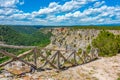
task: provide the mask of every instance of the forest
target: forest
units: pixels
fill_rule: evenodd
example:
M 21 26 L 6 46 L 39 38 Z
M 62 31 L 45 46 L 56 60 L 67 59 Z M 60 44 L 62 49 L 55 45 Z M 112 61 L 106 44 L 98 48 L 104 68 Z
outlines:
M 42 47 L 46 45 L 50 42 L 50 38 L 52 34 L 50 33 L 52 32 L 45 33 L 41 30 L 33 27 L 19 27 L 15 26 L 17 27 L 4 26 L 0 26 L 0 41 L 1 41 L 7 44 L 18 45 L 33 46 L 41 46 Z
M 43 33 L 45 32 L 41 29 L 34 27 L 30 27 L 26 26 L 28 27 L 25 26 L 21 27 L 17 26 L 19 27 L 15 26 L 0 26 L 0 42 L 6 44 L 11 45 L 15 45 L 22 46 L 20 45 L 25 46 L 33 46 L 44 47 L 50 43 L 50 38 L 52 34 L 50 33 L 52 32 Z M 1 50 L 5 50 L 16 55 L 18 55 L 24 52 L 25 51 L 29 50 L 27 49 L 13 49 L 0 47 Z M 2 53 L 0 56 L 0 63 L 1 63 L 11 58 L 7 57 L 3 57 Z

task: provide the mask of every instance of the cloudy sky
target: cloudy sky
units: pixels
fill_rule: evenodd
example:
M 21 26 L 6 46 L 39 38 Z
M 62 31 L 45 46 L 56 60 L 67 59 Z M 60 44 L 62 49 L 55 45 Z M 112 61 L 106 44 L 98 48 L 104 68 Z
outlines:
M 120 24 L 120 0 L 0 0 L 0 24 L 5 24 L 20 25 L 93 25 L 110 24 Z

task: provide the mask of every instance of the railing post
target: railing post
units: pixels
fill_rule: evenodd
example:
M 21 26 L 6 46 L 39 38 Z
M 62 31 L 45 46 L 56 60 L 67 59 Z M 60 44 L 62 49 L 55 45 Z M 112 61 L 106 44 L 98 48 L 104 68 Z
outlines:
M 75 63 L 73 64 L 77 65 L 76 56 L 76 51 L 73 52 L 74 56 L 74 61 Z
M 34 63 L 37 69 L 37 57 L 36 52 L 37 54 L 37 48 L 34 48 L 33 52 L 34 50 Z
M 59 70 L 60 68 L 60 51 L 58 51 L 57 54 L 57 66 Z
M 86 63 L 85 58 L 85 54 L 83 50 L 82 49 L 82 54 L 81 54 L 83 61 L 83 63 Z

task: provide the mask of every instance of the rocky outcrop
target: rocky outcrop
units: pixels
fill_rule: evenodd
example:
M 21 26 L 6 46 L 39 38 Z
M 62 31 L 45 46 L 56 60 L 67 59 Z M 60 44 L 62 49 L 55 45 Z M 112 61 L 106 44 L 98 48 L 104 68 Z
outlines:
M 51 44 L 46 47 L 53 48 L 57 48 L 61 49 L 59 48 L 64 49 L 73 49 L 78 50 L 80 48 L 85 50 L 88 45 L 92 46 L 91 42 L 92 42 L 93 39 L 97 37 L 97 36 L 101 30 L 93 29 L 77 29 L 63 28 L 54 28 L 56 29 L 52 29 L 53 36 L 51 38 Z M 120 35 L 120 30 L 106 30 L 116 35 Z
M 100 30 L 90 29 L 82 29 L 76 30 L 66 29 L 62 31 L 59 31 L 55 29 L 54 31 L 53 29 L 53 36 L 51 38 L 51 44 L 46 47 L 56 48 L 69 49 L 73 49 L 78 50 L 79 48 L 84 49 L 86 49 L 87 46 L 91 44 L 92 40 L 93 39 L 99 34 Z
M 116 35 L 120 35 L 120 30 L 107 30 L 110 32 Z
M 31 67 L 27 65 L 22 62 L 18 61 L 13 61 L 15 62 L 12 62 L 4 66 L 4 69 L 13 74 L 18 75 L 25 73 L 30 72 L 31 68 Z

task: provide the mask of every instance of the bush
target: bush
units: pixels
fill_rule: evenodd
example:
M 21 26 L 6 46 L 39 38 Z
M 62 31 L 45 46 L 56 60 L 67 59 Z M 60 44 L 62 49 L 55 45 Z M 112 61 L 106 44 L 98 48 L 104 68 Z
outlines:
M 77 54 L 78 55 L 80 55 L 82 53 L 82 49 L 80 47 L 78 51 Z
M 120 80 L 120 78 L 116 79 L 119 80 Z
M 119 36 L 115 36 L 114 34 L 104 30 L 102 31 L 101 31 L 97 38 L 92 41 L 93 46 L 98 48 L 100 50 L 100 54 L 98 55 L 103 56 L 112 56 L 117 54 L 120 50 L 120 37 Z
M 118 49 L 118 53 L 120 53 L 120 35 L 117 35 L 116 37 L 119 48 Z
M 86 49 L 86 52 L 89 53 L 91 49 L 91 46 L 89 44 Z

